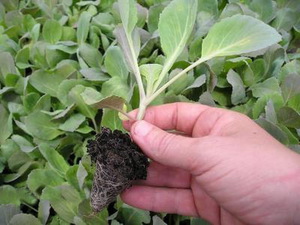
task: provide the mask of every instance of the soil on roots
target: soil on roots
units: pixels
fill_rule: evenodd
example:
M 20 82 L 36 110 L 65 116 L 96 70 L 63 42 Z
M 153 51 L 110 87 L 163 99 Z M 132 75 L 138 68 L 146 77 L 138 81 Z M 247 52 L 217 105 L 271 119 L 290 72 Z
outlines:
M 133 142 L 128 134 L 125 134 L 118 130 L 112 131 L 108 128 L 102 128 L 101 132 L 97 134 L 95 140 L 89 140 L 87 147 L 88 152 L 91 157 L 92 161 L 96 166 L 91 194 L 91 204 L 94 211 L 99 212 L 111 203 L 115 201 L 117 196 L 126 189 L 129 188 L 134 180 L 146 179 L 147 175 L 147 167 L 149 166 L 149 162 L 146 156 L 142 152 L 140 148 Z

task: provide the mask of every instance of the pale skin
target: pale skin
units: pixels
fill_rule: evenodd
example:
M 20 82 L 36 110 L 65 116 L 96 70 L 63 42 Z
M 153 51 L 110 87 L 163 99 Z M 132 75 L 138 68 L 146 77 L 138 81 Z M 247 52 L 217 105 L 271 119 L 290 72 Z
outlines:
M 227 110 L 209 107 L 198 104 L 176 103 L 148 108 L 144 120 L 136 122 L 128 121 L 124 122 L 124 127 L 130 131 L 132 138 L 152 161 L 148 170 L 148 177 L 146 181 L 140 181 L 121 195 L 124 202 L 136 207 L 157 212 L 164 212 L 204 218 L 215 225 L 231 225 L 242 224 L 265 225 L 285 225 L 300 224 L 300 155 L 287 148 L 276 140 L 245 115 Z M 176 130 L 186 135 L 173 134 L 165 130 Z M 132 111 L 131 115 L 136 115 L 136 111 Z

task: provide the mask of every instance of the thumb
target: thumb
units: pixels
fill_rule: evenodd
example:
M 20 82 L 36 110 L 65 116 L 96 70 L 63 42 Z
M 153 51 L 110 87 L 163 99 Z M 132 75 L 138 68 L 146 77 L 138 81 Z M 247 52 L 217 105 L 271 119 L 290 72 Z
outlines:
M 196 139 L 181 136 L 172 134 L 162 130 L 155 126 L 145 121 L 138 121 L 131 127 L 131 135 L 133 139 L 140 147 L 149 158 L 164 165 L 181 168 L 185 170 L 191 171 L 194 169 L 193 166 L 197 160 L 197 146 Z

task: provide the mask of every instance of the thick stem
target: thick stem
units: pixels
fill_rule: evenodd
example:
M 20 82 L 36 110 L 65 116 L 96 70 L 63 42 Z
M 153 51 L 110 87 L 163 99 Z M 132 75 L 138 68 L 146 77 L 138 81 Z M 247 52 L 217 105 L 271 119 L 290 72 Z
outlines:
M 142 120 L 144 117 L 146 110 L 147 105 L 145 103 L 146 98 L 142 101 L 140 101 L 139 109 L 138 112 L 137 116 L 137 120 Z

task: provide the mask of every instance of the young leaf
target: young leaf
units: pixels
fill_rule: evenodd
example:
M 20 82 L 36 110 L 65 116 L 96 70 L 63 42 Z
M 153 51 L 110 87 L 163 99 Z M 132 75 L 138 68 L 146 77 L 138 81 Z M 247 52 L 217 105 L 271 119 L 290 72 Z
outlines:
M 51 121 L 52 117 L 41 112 L 37 111 L 28 115 L 25 119 L 25 124 L 28 130 L 33 136 L 43 140 L 52 140 L 58 136 L 62 134 L 62 132 L 58 130 L 58 126 L 54 123 Z
M 37 218 L 30 214 L 25 214 L 21 213 L 23 214 L 18 214 L 13 217 L 10 221 L 9 224 L 14 225 L 21 225 L 25 224 L 38 225 L 42 225 L 40 221 Z
M 202 58 L 210 58 L 218 56 L 223 56 L 236 55 L 253 52 L 259 50 L 266 48 L 280 41 L 281 37 L 275 29 L 266 24 L 261 21 L 250 16 L 242 15 L 236 15 L 231 17 L 223 19 L 212 27 L 207 36 L 203 41 L 202 50 Z
M 230 84 L 231 84 L 232 88 L 231 102 L 235 105 L 236 105 L 243 102 L 245 99 L 246 95 L 244 85 L 241 78 L 240 77 L 235 71 L 231 70 L 230 70 L 227 75 L 227 79 Z
M 85 11 L 80 15 L 78 22 L 77 33 L 77 41 L 79 44 L 84 43 L 87 38 L 89 30 L 90 21 L 92 17 L 90 13 Z
M 155 90 L 159 85 L 164 77 L 183 50 L 192 31 L 195 23 L 197 12 L 197 1 L 193 0 L 174 0 L 164 9 L 161 15 L 159 20 L 158 29 L 160 36 L 161 47 L 167 58 L 159 79 L 155 86 Z
M 74 132 L 85 120 L 85 116 L 82 116 L 84 115 L 77 113 L 79 114 L 74 114 L 62 124 L 59 126 L 59 130 L 60 129 L 64 131 L 70 132 Z
M 147 84 L 147 92 L 146 90 L 147 95 L 151 95 L 154 90 L 153 89 L 155 83 L 158 79 L 161 72 L 163 68 L 163 66 L 159 64 L 144 64 L 139 67 L 141 74 L 142 75 L 146 78 Z
M 69 168 L 69 166 L 67 162 L 65 160 L 62 155 L 61 155 L 53 148 L 48 145 L 49 144 L 42 143 L 39 147 L 41 153 L 45 159 L 46 159 L 50 166 L 52 168 L 61 175 L 64 176 Z
M 119 10 L 123 26 L 127 35 L 131 35 L 132 32 L 137 22 L 137 11 L 136 4 L 134 0 L 119 0 L 118 2 Z
M 54 44 L 60 40 L 62 36 L 62 27 L 60 23 L 55 20 L 47 20 L 44 25 L 42 33 L 44 38 L 46 42 L 48 42 L 52 44 Z
M 123 54 L 120 48 L 116 46 L 111 46 L 113 47 L 108 48 L 106 52 L 106 56 L 104 62 L 105 67 L 107 71 L 112 77 L 116 76 L 127 79 L 128 73 L 128 69 L 124 59 Z

